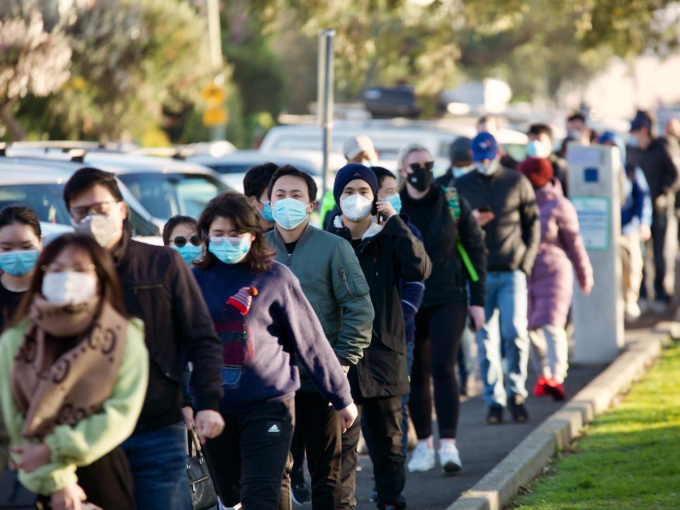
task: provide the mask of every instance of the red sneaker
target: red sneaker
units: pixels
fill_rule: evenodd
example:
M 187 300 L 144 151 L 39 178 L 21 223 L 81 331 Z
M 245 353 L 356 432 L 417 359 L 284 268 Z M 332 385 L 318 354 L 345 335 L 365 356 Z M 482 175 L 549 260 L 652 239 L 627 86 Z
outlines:
M 545 387 L 547 380 L 545 376 L 540 376 L 533 390 L 533 395 L 537 397 L 544 396 L 546 395 L 546 389 Z
M 550 378 L 552 379 L 547 379 L 544 388 L 545 393 L 551 395 L 553 399 L 558 401 L 565 400 L 566 396 L 565 390 L 563 384 L 558 382 L 554 379 Z

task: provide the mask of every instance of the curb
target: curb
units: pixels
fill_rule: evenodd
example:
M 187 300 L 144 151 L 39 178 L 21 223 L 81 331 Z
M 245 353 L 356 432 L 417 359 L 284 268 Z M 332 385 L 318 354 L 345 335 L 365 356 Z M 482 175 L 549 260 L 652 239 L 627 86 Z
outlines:
M 533 431 L 492 470 L 470 489 L 465 492 L 445 510 L 500 510 L 517 496 L 519 488 L 536 478 L 558 450 L 566 446 L 579 435 L 583 427 L 608 408 L 613 400 L 643 373 L 652 362 L 659 357 L 663 345 L 669 343 L 672 337 L 677 337 L 677 323 L 659 323 L 652 330 L 632 331 L 626 334 L 626 345 L 621 354 L 600 374 L 563 406 Z

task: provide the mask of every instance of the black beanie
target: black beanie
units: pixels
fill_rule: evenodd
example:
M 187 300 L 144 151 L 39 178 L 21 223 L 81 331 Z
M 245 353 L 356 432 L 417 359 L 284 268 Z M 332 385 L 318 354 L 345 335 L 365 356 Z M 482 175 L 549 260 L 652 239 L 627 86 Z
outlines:
M 372 190 L 375 198 L 377 196 L 379 187 L 378 180 L 374 171 L 364 165 L 356 163 L 352 163 L 343 167 L 337 172 L 334 184 L 333 194 L 336 204 L 340 203 L 340 197 L 346 185 L 353 180 L 360 179 L 368 183 Z

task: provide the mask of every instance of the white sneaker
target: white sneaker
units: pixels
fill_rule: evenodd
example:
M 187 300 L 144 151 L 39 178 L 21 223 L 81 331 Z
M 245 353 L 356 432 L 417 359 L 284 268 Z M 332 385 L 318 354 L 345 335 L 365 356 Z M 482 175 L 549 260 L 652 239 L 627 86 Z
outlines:
M 435 456 L 434 449 L 423 442 L 418 442 L 418 443 L 408 464 L 408 472 L 425 472 L 435 468 Z
M 441 467 L 445 474 L 453 474 L 457 472 L 461 469 L 462 465 L 459 454 L 455 443 L 447 442 L 442 443 L 438 452 Z

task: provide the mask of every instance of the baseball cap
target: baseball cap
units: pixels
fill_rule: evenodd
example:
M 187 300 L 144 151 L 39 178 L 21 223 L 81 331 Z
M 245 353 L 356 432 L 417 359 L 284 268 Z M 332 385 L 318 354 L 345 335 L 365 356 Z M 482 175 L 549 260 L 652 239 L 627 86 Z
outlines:
M 486 132 L 481 132 L 471 142 L 470 146 L 473 154 L 473 161 L 476 162 L 486 160 L 492 160 L 496 159 L 498 152 L 498 146 L 494 136 Z
M 652 119 L 648 112 L 640 110 L 638 110 L 634 118 L 631 122 L 630 132 L 633 132 L 645 127 L 651 132 L 652 128 Z
M 343 145 L 343 153 L 346 159 L 350 160 L 354 158 L 362 152 L 366 152 L 370 160 L 377 160 L 377 156 L 373 142 L 367 135 L 358 135 L 346 139 Z

